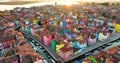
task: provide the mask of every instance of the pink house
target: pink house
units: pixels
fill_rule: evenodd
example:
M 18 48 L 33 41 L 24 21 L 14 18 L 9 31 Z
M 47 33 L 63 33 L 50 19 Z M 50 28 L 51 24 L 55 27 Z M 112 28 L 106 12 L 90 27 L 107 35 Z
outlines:
M 44 35 L 43 38 L 43 42 L 46 46 L 50 46 L 50 42 L 52 38 L 51 35 Z

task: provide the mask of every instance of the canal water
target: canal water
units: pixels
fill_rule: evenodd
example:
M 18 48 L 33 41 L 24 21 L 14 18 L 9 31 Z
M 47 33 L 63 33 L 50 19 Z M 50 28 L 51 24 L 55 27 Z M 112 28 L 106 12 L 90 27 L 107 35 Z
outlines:
M 21 5 L 0 5 L 0 11 L 8 10 L 12 10 L 13 8 L 20 7 L 27 7 L 28 8 L 33 6 L 37 6 L 50 5 L 54 5 L 55 3 L 56 2 L 59 4 L 57 5 L 64 5 L 68 2 L 67 1 L 50 1 L 48 2 L 40 2 L 31 4 Z M 110 48 L 115 46 L 120 45 L 120 40 L 113 42 L 112 45 L 109 46 L 104 48 L 104 49 L 101 50 L 106 50 Z M 93 54 L 96 54 L 100 52 L 96 50 Z M 77 4 L 77 2 L 71 2 L 73 3 L 69 2 L 71 4 Z M 0 2 L 2 2 L 6 0 L 1 0 Z M 11 0 L 7 0 L 5 1 L 9 1 Z M 0 56 L 1 56 L 1 55 L 0 54 Z

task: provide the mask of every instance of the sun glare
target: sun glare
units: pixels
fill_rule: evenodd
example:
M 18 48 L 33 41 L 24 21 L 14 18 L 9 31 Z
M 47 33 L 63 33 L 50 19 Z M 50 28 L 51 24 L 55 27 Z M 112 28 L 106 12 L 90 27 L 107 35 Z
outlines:
M 72 0 L 66 0 L 65 3 L 65 5 L 70 6 L 72 5 L 74 1 Z

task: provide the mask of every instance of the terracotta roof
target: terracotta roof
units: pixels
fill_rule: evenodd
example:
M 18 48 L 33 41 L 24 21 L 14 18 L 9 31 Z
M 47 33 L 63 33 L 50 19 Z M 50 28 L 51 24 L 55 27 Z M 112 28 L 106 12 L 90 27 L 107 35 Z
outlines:
M 22 55 L 21 57 L 20 55 L 21 63 L 33 63 L 32 59 L 30 55 Z
M 34 52 L 33 48 L 27 43 L 21 46 L 18 46 L 18 53 L 21 55 L 32 54 L 30 53 Z
M 4 58 L 0 58 L 0 63 L 5 63 L 5 58 L 3 57 Z
M 120 48 L 116 46 L 117 47 L 113 47 L 107 50 L 107 54 L 112 54 L 118 51 L 119 49 L 120 51 Z
M 8 63 L 14 61 L 19 60 L 19 56 L 15 55 L 8 57 L 5 58 L 5 63 Z
M 2 35 L 0 38 L 0 42 L 5 42 L 11 40 L 16 40 L 16 39 L 15 35 L 8 35 L 4 37 Z
M 60 49 L 61 51 L 65 53 L 71 50 L 73 50 L 73 48 L 71 47 L 66 47 L 66 44 L 64 47 Z

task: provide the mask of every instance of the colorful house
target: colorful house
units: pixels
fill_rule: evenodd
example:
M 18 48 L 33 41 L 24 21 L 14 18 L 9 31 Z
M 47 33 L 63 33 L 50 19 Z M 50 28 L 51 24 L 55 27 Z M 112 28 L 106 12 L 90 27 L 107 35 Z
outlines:
M 96 37 L 93 35 L 91 35 L 88 40 L 88 45 L 92 45 L 92 44 L 96 43 Z
M 100 33 L 99 34 L 98 40 L 100 41 L 104 41 L 106 39 L 104 34 L 102 32 Z
M 116 32 L 120 32 L 120 21 L 115 21 L 114 24 L 114 26 L 116 30 Z
M 3 49 L 3 45 L 1 41 L 0 46 L 0 51 Z
M 66 59 L 70 58 L 73 54 L 73 48 L 65 45 L 65 46 L 61 48 L 59 53 L 58 53 L 62 58 Z

